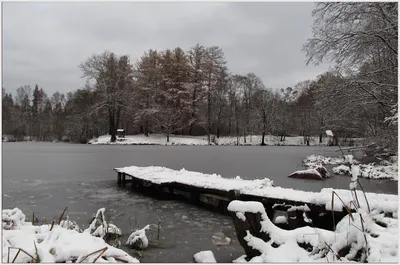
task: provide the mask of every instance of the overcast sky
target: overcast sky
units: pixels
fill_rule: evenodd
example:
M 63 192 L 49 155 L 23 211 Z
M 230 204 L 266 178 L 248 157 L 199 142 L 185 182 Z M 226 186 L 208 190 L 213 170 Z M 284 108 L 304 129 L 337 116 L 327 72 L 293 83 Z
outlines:
M 242 74 L 253 72 L 261 78 L 267 87 L 278 88 L 293 86 L 300 81 L 314 78 L 329 68 L 326 64 L 317 67 L 305 64 L 305 54 L 301 51 L 302 45 L 311 34 L 313 3 L 147 3 L 143 2 L 131 3 L 13 3 L 5 2 L 3 7 L 3 87 L 14 94 L 18 86 L 38 84 L 50 95 L 56 91 L 67 92 L 82 88 L 85 82 L 82 78 L 78 65 L 91 55 L 109 50 L 118 54 L 129 54 L 133 63 L 148 49 L 160 49 L 180 47 L 186 50 L 198 43 L 205 46 L 216 45 L 223 49 L 231 72 Z

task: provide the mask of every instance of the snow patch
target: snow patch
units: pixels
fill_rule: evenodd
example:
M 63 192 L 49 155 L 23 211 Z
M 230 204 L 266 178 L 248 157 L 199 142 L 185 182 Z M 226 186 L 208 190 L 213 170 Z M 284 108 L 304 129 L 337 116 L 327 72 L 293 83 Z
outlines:
M 284 223 L 282 224 L 287 224 L 288 222 L 287 218 L 284 216 L 277 216 L 274 221 L 275 224 L 280 224 Z
M 196 253 L 193 257 L 196 263 L 217 263 L 217 262 L 212 251 L 208 250 L 209 251 L 203 251 Z

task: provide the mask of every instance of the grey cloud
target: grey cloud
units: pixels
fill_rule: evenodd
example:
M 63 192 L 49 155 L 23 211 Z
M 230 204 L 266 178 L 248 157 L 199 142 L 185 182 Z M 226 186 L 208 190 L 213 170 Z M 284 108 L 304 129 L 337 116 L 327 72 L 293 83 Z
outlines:
M 3 3 L 3 86 L 7 91 L 12 92 L 21 85 L 37 83 L 50 94 L 56 91 L 66 92 L 83 87 L 84 83 L 78 65 L 92 54 L 110 50 L 118 54 L 129 54 L 133 63 L 148 49 L 160 49 L 180 47 L 188 49 L 197 43 L 207 46 L 212 45 L 220 46 L 224 50 L 230 71 L 242 74 L 253 72 L 261 77 L 266 86 L 274 88 L 293 86 L 300 81 L 313 78 L 327 69 L 327 64 L 316 67 L 305 65 L 305 57 L 301 50 L 302 45 L 311 33 L 313 3 L 148 3 L 142 2 L 132 3 L 35 3 Z

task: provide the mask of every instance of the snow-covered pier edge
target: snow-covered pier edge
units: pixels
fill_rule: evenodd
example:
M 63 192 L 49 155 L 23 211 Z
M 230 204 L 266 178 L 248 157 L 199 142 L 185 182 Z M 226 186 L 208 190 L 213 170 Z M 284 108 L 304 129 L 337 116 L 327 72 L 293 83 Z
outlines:
M 343 190 L 323 189 L 319 192 L 309 192 L 278 187 L 274 187 L 272 181 L 268 179 L 244 180 L 239 177 L 232 179 L 224 178 L 215 174 L 206 174 L 184 170 L 174 170 L 163 167 L 142 167 L 133 166 L 129 167 L 116 168 L 118 185 L 126 187 L 129 182 L 132 191 L 144 193 L 162 199 L 180 199 L 193 204 L 228 214 L 228 205 L 232 200 L 249 201 L 256 201 L 262 203 L 269 218 L 279 227 L 292 229 L 307 225 L 302 213 L 307 212 L 308 218 L 312 220 L 315 227 L 326 229 L 332 229 L 347 213 L 344 204 L 348 206 L 353 199 L 350 190 Z M 361 207 L 367 207 L 367 203 L 371 210 L 378 211 L 390 216 L 397 215 L 398 207 L 398 196 L 385 194 L 369 193 L 364 194 L 360 191 L 356 192 Z

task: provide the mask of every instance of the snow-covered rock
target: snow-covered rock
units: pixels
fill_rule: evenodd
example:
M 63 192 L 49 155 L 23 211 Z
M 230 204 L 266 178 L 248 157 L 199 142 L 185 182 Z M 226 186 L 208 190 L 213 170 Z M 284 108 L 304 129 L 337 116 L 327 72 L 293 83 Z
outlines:
M 281 215 L 282 216 L 277 216 L 274 221 L 275 224 L 287 224 L 288 222 L 287 218 L 285 216 Z
M 295 171 L 287 177 L 292 178 L 310 179 L 314 179 L 321 180 L 326 178 L 329 177 L 329 174 L 326 168 L 320 165 L 319 165 L 312 168 L 305 170 L 303 170 Z

